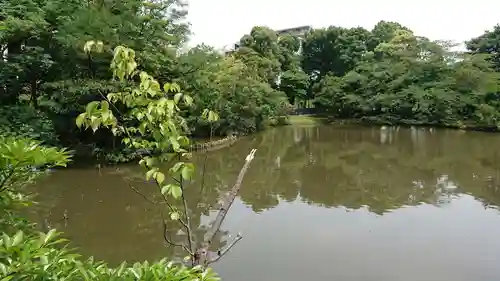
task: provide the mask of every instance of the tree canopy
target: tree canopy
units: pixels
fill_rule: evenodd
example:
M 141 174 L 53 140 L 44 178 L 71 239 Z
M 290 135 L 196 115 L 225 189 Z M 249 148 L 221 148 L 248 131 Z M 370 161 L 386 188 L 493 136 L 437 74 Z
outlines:
M 78 1 L 46 0 L 1 0 L 0 5 L 0 52 L 4 58 L 0 62 L 0 124 L 2 131 L 13 132 L 14 124 L 25 124 L 19 134 L 31 136 L 48 143 L 72 148 L 82 155 L 105 156 L 107 161 L 129 161 L 134 155 L 108 130 L 101 130 L 96 134 L 76 128 L 74 120 L 88 102 L 99 101 L 108 93 L 126 90 L 129 84 L 114 80 L 108 67 L 115 47 L 121 45 L 134 49 L 138 65 L 162 84 L 168 81 L 174 82 L 193 98 L 194 105 L 180 110 L 189 125 L 189 135 L 199 137 L 233 134 L 247 134 L 284 121 L 292 108 L 313 103 L 317 110 L 334 118 L 360 119 L 382 123 L 425 124 L 497 130 L 499 124 L 498 99 L 500 26 L 466 42 L 467 51 L 455 52 L 455 45 L 447 41 L 433 41 L 415 34 L 408 28 L 396 22 L 380 21 L 371 31 L 361 27 L 347 28 L 335 26 L 313 29 L 301 36 L 279 32 L 264 26 L 255 26 L 240 38 L 237 50 L 225 53 L 203 44 L 185 51 L 191 28 L 186 20 L 188 6 L 181 0 L 118 0 Z M 207 108 L 219 113 L 219 119 L 211 124 L 199 116 Z M 92 46 L 100 52 L 84 52 L 84 43 L 90 40 L 103 43 Z M 14 104 L 17 110 L 10 110 Z
M 493 33 L 489 31 L 467 43 L 469 51 L 465 52 L 452 51 L 455 45 L 447 41 L 432 41 L 427 38 L 415 35 L 411 30 L 396 23 L 380 21 L 371 32 L 360 28 L 345 29 L 337 27 L 315 30 L 306 36 L 301 64 L 312 80 L 312 90 L 311 95 L 317 107 L 333 117 L 342 118 L 357 118 L 376 122 L 451 126 L 456 127 L 468 127 L 497 130 L 499 123 L 497 95 L 499 88 L 499 72 L 495 65 L 498 59 L 495 44 L 498 44 L 498 26 Z

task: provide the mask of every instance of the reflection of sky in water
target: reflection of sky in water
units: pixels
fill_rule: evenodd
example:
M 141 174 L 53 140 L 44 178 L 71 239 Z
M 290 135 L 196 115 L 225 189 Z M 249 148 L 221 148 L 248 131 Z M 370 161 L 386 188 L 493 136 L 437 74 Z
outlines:
M 242 274 L 251 274 L 259 280 L 313 280 L 345 280 L 415 281 L 428 280 L 448 281 L 497 280 L 500 276 L 500 269 L 497 265 L 500 260 L 500 223 L 492 224 L 493 221 L 500 222 L 497 211 L 491 210 L 485 211 L 481 204 L 466 194 L 443 208 L 428 205 L 402 208 L 380 216 L 369 212 L 364 208 L 350 211 L 344 208 L 327 209 L 315 208 L 298 201 L 293 203 L 282 203 L 274 209 L 252 216 L 251 209 L 236 201 L 234 209 L 226 223 L 227 228 L 242 230 L 244 238 L 228 257 L 215 266 L 226 280 L 247 280 Z

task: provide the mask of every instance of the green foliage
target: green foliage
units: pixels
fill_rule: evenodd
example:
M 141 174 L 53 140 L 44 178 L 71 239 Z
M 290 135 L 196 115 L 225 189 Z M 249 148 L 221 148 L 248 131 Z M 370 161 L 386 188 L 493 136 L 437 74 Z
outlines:
M 476 38 L 471 39 L 470 41 L 466 42 L 467 49 L 471 51 L 474 54 L 486 54 L 490 55 L 489 59 L 493 65 L 496 71 L 500 71 L 500 25 L 496 25 L 491 31 L 487 31 L 482 35 Z
M 31 204 L 30 198 L 24 195 L 24 190 L 26 186 L 32 183 L 39 176 L 43 174 L 50 168 L 61 166 L 65 166 L 69 160 L 69 155 L 68 151 L 55 148 L 42 146 L 40 142 L 24 138 L 4 137 L 0 137 L 0 210 L 2 214 L 0 217 L 0 229 L 6 233 L 27 225 L 27 222 L 19 217 L 16 212 L 19 207 Z
M 51 120 L 42 112 L 27 105 L 16 105 L 12 106 L 0 106 L 0 133 L 4 136 L 13 136 L 29 138 L 39 140 L 49 144 L 56 144 L 57 137 Z
M 19 208 L 33 203 L 31 197 L 25 195 L 25 187 L 30 184 L 48 168 L 66 165 L 70 159 L 67 151 L 51 147 L 42 146 L 39 142 L 28 139 L 12 138 L 1 138 L 0 145 L 0 218 L 0 228 L 2 232 L 0 238 L 0 273 L 3 281 L 12 280 L 107 280 L 166 280 L 200 280 L 213 281 L 220 280 L 210 268 L 204 269 L 200 267 L 189 268 L 169 263 L 165 260 L 152 263 L 145 262 L 128 265 L 124 261 L 118 268 L 111 268 L 103 262 L 97 262 L 92 259 L 82 260 L 79 255 L 67 248 L 65 239 L 61 239 L 59 234 L 53 229 L 46 233 L 39 233 L 25 220 L 19 216 Z M 192 166 L 184 162 L 177 169 L 186 178 L 190 177 Z M 152 176 L 161 182 L 161 174 L 157 173 Z
M 500 73 L 494 71 L 490 64 L 491 60 L 480 54 L 463 54 L 451 51 L 452 44 L 441 41 L 431 41 L 423 37 L 417 37 L 409 30 L 395 23 L 380 22 L 371 33 L 353 29 L 349 31 L 336 28 L 331 28 L 313 33 L 305 39 L 304 64 L 313 76 L 317 77 L 313 87 L 315 105 L 333 117 L 342 118 L 357 118 L 369 121 L 388 123 L 428 124 L 458 127 L 473 127 L 496 130 L 500 127 L 497 97 L 499 90 Z M 337 38 L 341 43 L 330 45 L 328 38 Z M 332 48 L 329 52 L 319 47 L 324 44 Z M 353 61 L 346 62 L 345 57 Z
M 180 86 L 175 83 L 166 83 L 162 85 L 146 72 L 137 69 L 138 64 L 135 60 L 135 51 L 129 48 L 119 46 L 115 48 L 111 68 L 114 78 L 122 82 L 135 79 L 139 80 L 139 85 L 130 87 L 125 91 L 114 93 L 110 93 L 100 101 L 93 101 L 87 104 L 85 112 L 81 113 L 76 119 L 76 125 L 96 132 L 99 128 L 109 128 L 115 136 L 122 137 L 122 142 L 129 148 L 145 152 L 139 163 L 147 169 L 145 174 L 146 180 L 154 180 L 169 209 L 170 219 L 175 220 L 181 220 L 181 214 L 167 199 L 182 199 L 184 203 L 183 224 L 187 232 L 189 244 L 188 252 L 194 264 L 194 247 L 184 192 L 183 182 L 191 179 L 194 172 L 194 165 L 186 162 L 190 157 L 188 150 L 190 142 L 186 135 L 188 131 L 187 122 L 181 115 L 181 107 L 190 107 L 193 103 L 193 97 L 180 92 Z M 165 162 L 173 165 L 169 170 L 167 176 L 176 179 L 176 183 L 169 183 L 165 173 L 160 170 L 160 164 Z M 214 113 L 208 110 L 206 115 L 211 122 L 216 120 Z M 122 113 L 118 108 L 121 104 L 128 110 Z
M 243 62 L 257 73 L 257 76 L 265 82 L 274 85 L 277 81 L 281 66 L 278 58 L 279 54 L 278 39 L 276 32 L 266 27 L 254 27 L 249 34 L 242 37 L 240 41 L 240 47 L 235 54 L 235 57 Z
M 93 101 L 87 104 L 85 112 L 80 114 L 76 119 L 76 126 L 90 128 L 95 132 L 102 127 L 110 128 L 114 135 L 123 137 L 122 142 L 130 148 L 146 151 L 149 156 L 142 159 L 140 164 L 144 164 L 148 169 L 146 176 L 147 180 L 154 178 L 159 186 L 163 185 L 166 176 L 155 167 L 156 162 L 170 160 L 174 157 L 188 157 L 188 152 L 189 140 L 185 135 L 187 131 L 186 120 L 179 114 L 181 106 L 192 106 L 193 98 L 186 94 L 181 93 L 179 85 L 174 83 L 166 83 L 162 85 L 146 72 L 137 70 L 137 64 L 135 60 L 135 51 L 118 45 L 115 49 L 111 67 L 114 77 L 120 81 L 124 81 L 139 78 L 140 84 L 136 87 L 132 87 L 126 92 L 110 93 L 101 101 Z M 185 180 L 189 173 L 184 170 L 192 171 L 185 165 L 172 171 L 175 175 L 179 170 Z M 124 113 L 118 110 L 117 105 L 122 105 L 129 109 Z M 160 154 L 156 157 L 152 157 L 153 153 Z M 119 113 L 119 119 L 114 115 Z
M 289 70 L 284 72 L 281 77 L 280 86 L 280 90 L 284 92 L 293 104 L 295 100 L 306 100 L 308 97 L 308 93 L 310 80 L 308 75 L 299 69 L 297 70 Z
M 20 99 L 28 100 L 31 106 L 44 112 L 54 124 L 56 135 L 51 138 L 59 140 L 62 145 L 76 150 L 78 156 L 93 154 L 113 161 L 127 161 L 137 157 L 137 149 L 121 144 L 109 129 L 100 130 L 95 134 L 77 129 L 74 120 L 90 101 L 100 102 L 110 93 L 126 91 L 132 81 L 109 81 L 114 76 L 109 71 L 109 64 L 114 55 L 113 50 L 118 46 L 126 46 L 135 50 L 135 60 L 162 85 L 168 81 L 176 83 L 192 96 L 194 105 L 190 108 L 183 106 L 179 107 L 181 114 L 187 121 L 188 133 L 203 136 L 232 132 L 249 133 L 262 128 L 277 115 L 283 115 L 281 108 L 284 95 L 273 90 L 280 70 L 280 59 L 289 64 L 299 65 L 298 56 L 281 56 L 281 48 L 296 49 L 298 44 L 291 38 L 278 47 L 276 34 L 268 28 L 255 28 L 251 34 L 253 40 L 247 49 L 249 53 L 242 54 L 238 60 L 229 62 L 223 56 L 207 46 L 199 46 L 187 52 L 180 51 L 190 34 L 189 25 L 185 22 L 186 4 L 178 0 L 140 0 L 112 1 L 13 0 L 0 3 L 0 43 L 0 54 L 7 50 L 5 59 L 0 65 L 0 100 L 4 105 L 17 104 Z M 214 108 L 215 104 L 224 110 L 218 122 L 207 122 L 199 116 L 205 108 Z M 226 76 L 225 81 L 237 80 L 239 76 L 253 72 L 249 79 L 233 88 L 233 83 L 225 82 L 222 86 L 214 83 L 214 71 L 218 77 Z M 243 117 L 239 118 L 240 110 L 246 104 L 245 94 L 250 97 L 248 103 L 258 107 L 246 109 Z M 244 74 L 234 71 L 232 62 L 239 69 L 242 62 L 248 68 Z M 129 109 L 120 103 L 117 108 L 125 112 Z M 239 96 L 235 101 L 227 99 L 233 95 Z M 244 88 L 244 93 L 234 92 Z
M 227 57 L 207 46 L 201 45 L 187 51 L 181 50 L 190 33 L 189 26 L 185 21 L 186 4 L 179 0 L 71 1 L 53 0 L 14 0 L 0 2 L 0 51 L 4 56 L 0 68 L 0 101 L 2 105 L 29 104 L 21 110 L 29 113 L 13 113 L 1 108 L 0 126 L 6 127 L 4 120 L 14 119 L 20 121 L 35 108 L 50 119 L 54 127 L 33 125 L 37 133 L 20 135 L 33 137 L 51 144 L 59 143 L 76 151 L 78 155 L 92 155 L 117 162 L 136 159 L 139 151 L 120 142 L 123 135 L 114 135 L 109 125 L 95 133 L 79 130 L 73 121 L 89 102 L 101 102 L 110 93 L 128 92 L 134 80 L 110 80 L 115 75 L 108 70 L 117 45 L 133 48 L 136 62 L 161 85 L 170 82 L 179 85 L 192 99 L 192 106 L 179 105 L 179 114 L 185 119 L 186 136 L 206 136 L 240 133 L 246 134 L 261 130 L 274 121 L 286 119 L 291 104 L 299 106 L 314 98 L 318 108 L 330 112 L 338 112 L 338 108 L 345 100 L 332 100 L 331 95 L 347 97 L 341 114 L 333 117 L 356 118 L 360 117 L 397 120 L 413 120 L 420 123 L 453 124 L 464 123 L 481 126 L 496 126 L 496 92 L 483 90 L 495 88 L 493 74 L 487 63 L 491 63 L 494 70 L 500 71 L 498 50 L 499 26 L 466 43 L 476 65 L 468 69 L 458 63 L 464 55 L 450 51 L 453 46 L 445 42 L 434 42 L 414 35 L 411 30 L 397 23 L 381 21 L 372 29 L 331 27 L 313 30 L 301 38 L 290 34 L 282 34 L 263 26 L 256 26 L 240 39 L 239 48 Z M 393 103 L 401 108 L 390 113 L 381 109 L 392 105 L 386 104 L 381 100 L 404 99 L 407 94 L 409 102 Z M 343 91 L 334 94 L 324 86 L 333 84 L 327 76 L 343 78 L 343 85 L 333 85 Z M 219 112 L 219 120 L 210 122 L 200 117 L 206 108 Z M 464 84 L 455 75 L 474 72 L 466 77 L 479 77 Z M 119 102 L 115 107 L 127 115 L 129 107 Z M 471 95 L 453 94 L 457 87 Z M 447 107 L 446 118 L 436 112 Z M 429 103 L 436 103 L 432 110 L 423 109 Z M 408 108 L 420 108 L 412 114 Z
M 325 29 L 316 29 L 306 36 L 303 45 L 303 55 L 302 61 L 305 72 L 315 79 L 323 77 L 329 73 L 336 75 L 341 76 L 353 68 L 359 60 L 360 61 L 366 51 L 368 51 L 368 42 L 370 39 L 370 32 L 362 28 L 347 29 L 333 26 Z
M 207 136 L 209 131 L 217 134 L 228 135 L 234 133 L 252 133 L 265 127 L 266 122 L 278 116 L 285 115 L 288 102 L 284 93 L 275 90 L 265 80 L 251 65 L 237 58 L 239 56 L 216 59 L 211 59 L 198 70 L 195 74 L 191 75 L 182 83 L 186 91 L 192 93 L 194 101 L 192 107 L 185 114 L 189 127 L 193 129 L 195 134 Z M 218 119 L 212 121 L 201 117 L 207 107 L 218 113 Z M 253 55 L 258 56 L 253 50 Z
M 59 234 L 52 230 L 47 233 L 26 234 L 21 230 L 10 236 L 4 233 L 0 239 L 0 271 L 5 281 L 10 280 L 77 280 L 108 281 L 113 280 L 128 281 L 136 280 L 165 281 L 188 280 L 213 281 L 220 280 L 210 268 L 204 270 L 200 267 L 191 268 L 175 265 L 164 260 L 152 263 L 145 262 L 128 265 L 125 261 L 118 268 L 113 268 L 102 262 L 97 262 L 92 259 L 82 260 L 78 255 L 64 247 L 65 239 L 61 239 Z

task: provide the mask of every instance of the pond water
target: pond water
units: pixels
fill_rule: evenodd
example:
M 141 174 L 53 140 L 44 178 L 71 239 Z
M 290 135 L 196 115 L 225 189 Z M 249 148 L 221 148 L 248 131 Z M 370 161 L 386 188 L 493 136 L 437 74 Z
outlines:
M 327 280 L 419 281 L 424 280 L 441 281 L 500 280 L 500 138 L 500 134 L 419 128 L 339 126 L 294 127 L 290 126 L 270 130 L 240 140 L 230 147 L 204 154 L 195 154 L 193 160 L 201 167 L 207 155 L 204 188 L 200 189 L 201 175 L 193 181 L 187 192 L 192 223 L 197 226 L 196 237 L 201 240 L 214 215 L 218 200 L 233 184 L 248 152 L 257 147 L 256 156 L 244 180 L 241 191 L 222 227 L 223 232 L 216 240 L 217 247 L 241 231 L 244 238 L 223 258 L 213 266 L 224 280 L 237 281 L 262 280 L 284 281 Z M 154 185 L 144 181 L 140 169 L 135 164 L 114 167 L 60 170 L 40 182 L 38 186 L 40 204 L 32 215 L 43 225 L 49 225 L 63 231 L 84 256 L 92 255 L 115 265 L 123 260 L 134 261 L 183 256 L 182 249 L 167 247 L 163 240 L 160 207 L 147 201 L 130 188 L 129 183 L 154 200 L 159 196 Z M 169 233 L 179 241 L 184 237 L 172 224 Z

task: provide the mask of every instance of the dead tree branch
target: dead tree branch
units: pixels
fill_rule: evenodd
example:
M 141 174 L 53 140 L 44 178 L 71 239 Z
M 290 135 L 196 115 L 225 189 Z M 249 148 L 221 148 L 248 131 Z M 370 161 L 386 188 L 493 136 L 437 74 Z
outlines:
M 216 257 L 210 260 L 209 260 L 207 264 L 210 264 L 216 262 L 220 259 L 231 250 L 232 247 L 243 238 L 239 232 L 238 234 L 234 240 L 223 250 L 218 252 Z
M 226 216 L 228 211 L 237 195 L 239 191 L 244 177 L 249 167 L 252 160 L 253 160 L 256 149 L 252 149 L 252 150 L 247 156 L 245 160 L 246 161 L 244 165 L 240 171 L 236 181 L 231 190 L 228 194 L 223 203 L 212 226 L 207 233 L 208 240 L 206 240 L 209 245 L 219 230 Z
M 255 153 L 257 149 L 252 149 L 245 159 L 245 163 L 240 171 L 236 181 L 231 190 L 228 194 L 223 203 L 221 207 L 213 224 L 205 236 L 205 241 L 196 251 L 194 257 L 194 265 L 198 265 L 207 266 L 209 263 L 214 262 L 224 255 L 222 253 L 214 259 L 210 259 L 209 254 L 210 256 L 209 248 L 215 236 L 219 231 L 222 224 L 227 214 L 229 209 L 234 201 L 239 191 L 244 177 L 249 167 L 251 162 L 254 158 Z M 240 238 L 238 238 L 225 249 L 224 252 L 225 253 L 231 249 L 237 241 L 241 239 L 241 235 L 238 235 Z

